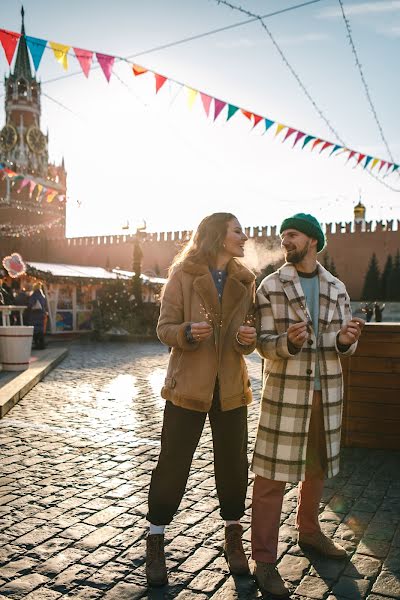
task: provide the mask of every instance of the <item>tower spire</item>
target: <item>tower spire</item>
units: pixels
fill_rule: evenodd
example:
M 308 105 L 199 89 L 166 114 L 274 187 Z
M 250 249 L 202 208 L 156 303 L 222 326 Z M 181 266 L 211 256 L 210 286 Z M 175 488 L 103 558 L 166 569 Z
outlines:
M 25 12 L 22 5 L 21 12 L 21 36 L 18 45 L 17 55 L 14 67 L 14 71 L 13 76 L 17 79 L 20 77 L 25 77 L 28 81 L 33 79 L 30 63 L 27 45 L 26 41 L 25 30 L 24 18 Z

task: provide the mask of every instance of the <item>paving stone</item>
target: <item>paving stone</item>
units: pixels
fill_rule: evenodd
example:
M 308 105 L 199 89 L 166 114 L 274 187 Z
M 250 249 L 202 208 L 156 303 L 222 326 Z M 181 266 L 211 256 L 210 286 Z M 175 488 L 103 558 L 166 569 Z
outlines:
M 56 555 L 50 558 L 39 566 L 38 569 L 39 572 L 49 577 L 52 577 L 62 572 L 69 566 L 81 560 L 87 554 L 83 551 L 79 550 L 76 548 L 67 548 Z
M 304 573 L 310 566 L 309 560 L 305 557 L 293 556 L 289 554 L 286 554 L 279 563 L 278 568 L 280 574 L 284 580 L 293 583 L 298 583 L 302 578 Z
M 143 587 L 136 584 L 126 583 L 120 582 L 103 596 L 104 600 L 135 600 L 143 597 Z
M 66 592 L 72 590 L 70 589 L 77 586 L 77 585 L 87 581 L 90 576 L 95 572 L 95 569 L 86 565 L 75 564 L 62 571 L 52 582 L 51 587 L 56 590 L 62 592 Z
M 376 577 L 380 570 L 382 563 L 379 559 L 374 558 L 356 553 L 352 558 L 350 562 L 344 572 L 344 575 L 351 577 L 357 578 L 362 577 L 370 579 L 374 579 Z
M 378 577 L 372 588 L 372 592 L 396 598 L 400 598 L 400 577 L 397 575 L 388 571 L 382 571 Z M 1 594 L 1 587 L 0 592 Z
M 24 600 L 57 600 L 62 597 L 60 593 L 53 590 L 47 589 L 40 587 L 40 588 L 30 593 L 24 597 Z
M 332 591 L 334 595 L 339 597 L 346 598 L 350 600 L 354 600 L 356 598 L 361 600 L 366 598 L 368 592 L 371 586 L 371 582 L 365 579 L 357 579 L 350 577 L 342 576 L 339 580 L 334 586 Z
M 218 551 L 208 548 L 200 547 L 193 552 L 180 566 L 180 570 L 192 573 L 195 573 L 206 567 L 217 555 Z
M 309 576 L 305 576 L 298 587 L 296 588 L 295 593 L 301 596 L 313 599 L 322 600 L 325 596 L 329 589 L 328 585 L 321 579 L 316 577 Z
M 224 580 L 224 576 L 219 573 L 215 573 L 204 568 L 190 583 L 188 588 L 201 592 L 211 593 L 215 591 Z
M 25 598 L 27 594 L 42 585 L 43 585 L 50 580 L 42 575 L 33 573 L 34 574 L 25 575 L 21 577 L 16 578 L 10 581 L 0 588 L 0 594 L 6 597 L 10 597 L 18 600 L 21 598 Z

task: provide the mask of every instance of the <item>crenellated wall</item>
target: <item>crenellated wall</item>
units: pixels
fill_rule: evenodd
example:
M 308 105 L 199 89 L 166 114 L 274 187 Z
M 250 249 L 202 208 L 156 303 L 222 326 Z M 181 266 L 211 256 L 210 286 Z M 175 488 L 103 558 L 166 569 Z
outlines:
M 372 253 L 376 253 L 381 271 L 389 254 L 394 255 L 400 247 L 400 221 L 379 222 L 368 222 L 362 225 L 351 222 L 327 223 L 325 227 L 328 242 L 326 250 L 319 255 L 321 262 L 326 251 L 333 260 L 340 279 L 344 281 L 352 298 L 360 299 L 364 279 Z M 134 238 L 131 234 L 72 238 L 45 239 L 45 237 L 5 238 L 0 239 L 0 253 L 1 257 L 13 251 L 20 252 L 25 260 L 83 265 L 100 266 L 108 268 L 118 267 L 131 270 Z M 191 231 L 177 231 L 173 232 L 140 233 L 143 255 L 142 271 L 165 275 L 169 266 L 178 250 L 190 237 Z M 263 247 L 279 249 L 279 239 L 277 226 L 247 227 L 244 232 L 255 242 L 256 251 L 262 251 Z M 267 263 L 259 265 L 262 269 Z

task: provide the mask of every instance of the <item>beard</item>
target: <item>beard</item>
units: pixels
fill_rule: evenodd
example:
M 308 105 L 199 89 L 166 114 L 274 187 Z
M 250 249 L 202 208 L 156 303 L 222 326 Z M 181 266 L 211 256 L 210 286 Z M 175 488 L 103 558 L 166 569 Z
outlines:
M 304 259 L 308 252 L 310 246 L 310 242 L 308 241 L 302 249 L 296 250 L 297 249 L 289 250 L 285 250 L 285 257 L 286 261 L 293 264 L 297 264 L 299 263 Z

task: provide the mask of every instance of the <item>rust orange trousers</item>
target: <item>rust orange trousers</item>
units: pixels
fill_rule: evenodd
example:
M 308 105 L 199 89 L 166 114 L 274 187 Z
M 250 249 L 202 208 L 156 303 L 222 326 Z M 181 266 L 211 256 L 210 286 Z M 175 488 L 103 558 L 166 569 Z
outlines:
M 327 465 L 326 443 L 323 416 L 322 400 L 320 391 L 314 391 L 306 455 L 306 467 L 305 480 L 299 483 L 298 490 L 298 499 L 296 519 L 296 528 L 300 531 L 306 533 L 312 533 L 320 529 L 318 520 L 319 506 L 322 495 Z M 252 550 L 252 558 L 257 561 L 271 563 L 276 563 L 280 520 L 284 492 L 286 483 L 256 476 L 253 489 L 252 512 L 252 530 L 251 534 Z

